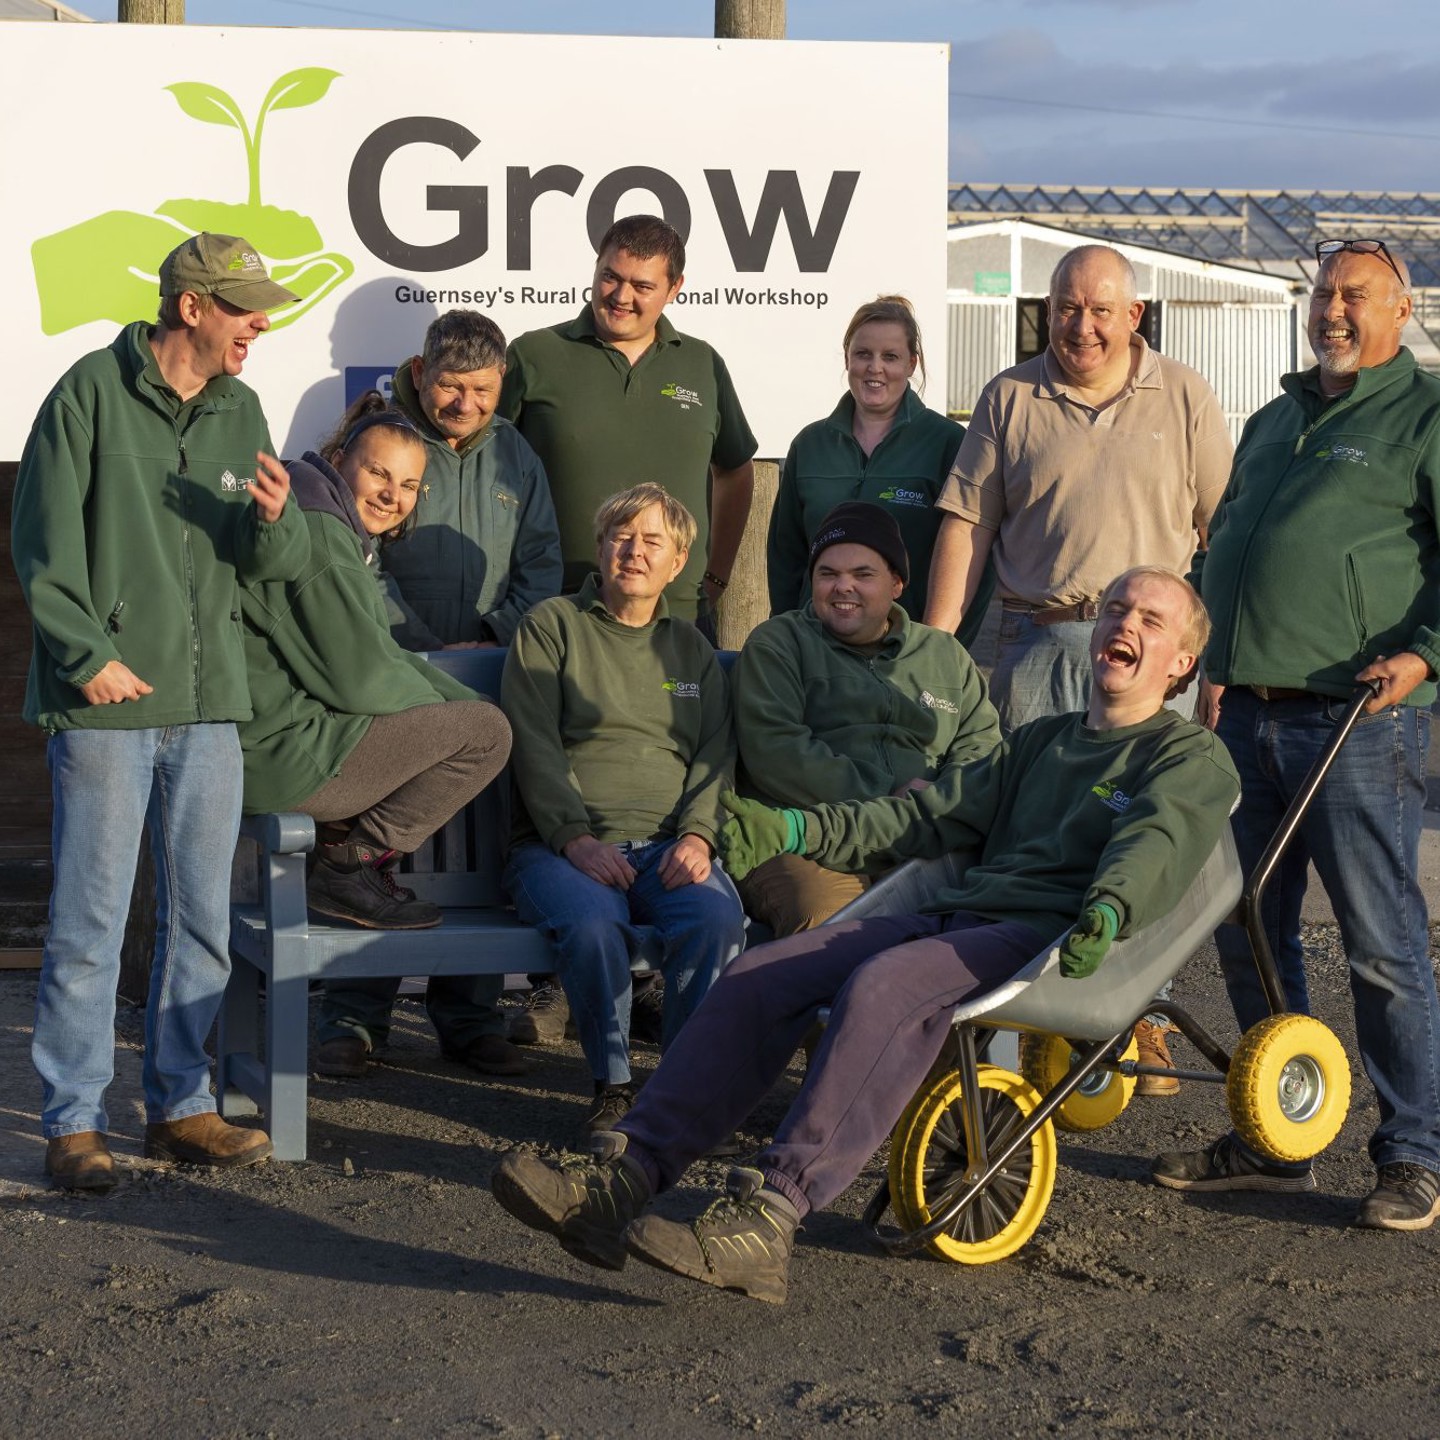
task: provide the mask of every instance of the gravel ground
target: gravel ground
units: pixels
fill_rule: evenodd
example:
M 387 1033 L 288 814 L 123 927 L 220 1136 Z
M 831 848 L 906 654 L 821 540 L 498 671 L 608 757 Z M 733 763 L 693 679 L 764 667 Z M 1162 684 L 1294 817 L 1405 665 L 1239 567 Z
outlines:
M 789 1304 L 771 1307 L 632 1265 L 619 1275 L 588 1269 L 501 1213 L 487 1190 L 495 1158 L 517 1142 L 562 1142 L 582 1112 L 587 1075 L 574 1045 L 536 1049 L 533 1073 L 519 1081 L 487 1081 L 441 1060 L 419 1006 L 402 1002 L 390 1061 L 364 1081 L 313 1083 L 310 1161 L 228 1174 L 131 1163 L 126 1182 L 107 1198 L 75 1198 L 13 1184 L 0 1209 L 0 1434 L 20 1440 L 72 1431 L 113 1435 L 702 1437 L 743 1431 L 807 1436 L 827 1426 L 867 1434 L 1276 1435 L 1436 1434 L 1436 1332 L 1440 1325 L 1440 1230 L 1401 1236 L 1350 1229 L 1355 1201 L 1371 1184 L 1364 1140 L 1376 1120 L 1372 1093 L 1357 1068 L 1351 1119 L 1316 1167 L 1321 1189 L 1310 1195 L 1181 1197 L 1147 1181 L 1154 1152 L 1203 1144 L 1224 1126 L 1222 1088 L 1190 1083 L 1176 1099 L 1136 1101 L 1108 1130 L 1063 1138 L 1056 1194 L 1038 1236 L 1014 1258 L 986 1268 L 879 1256 L 857 1220 L 882 1168 L 883 1155 L 831 1211 L 809 1220 L 793 1265 Z M 34 1086 L 23 1027 L 34 976 L 0 975 L 0 1115 L 14 1134 L 33 1129 Z M 1315 1006 L 1355 1055 L 1346 976 L 1332 926 L 1309 929 Z M 1234 1035 L 1212 954 L 1201 953 L 1175 993 L 1228 1045 Z M 724 1176 L 723 1162 L 699 1165 L 661 1206 L 691 1210 Z M 799 1079 L 792 1073 L 746 1127 L 756 1145 L 773 1130 Z M 126 1066 L 133 1070 L 138 1016 L 121 1017 Z M 115 1128 L 137 1135 L 133 1105 Z M 1179 1063 L 1202 1064 L 1182 1042 Z

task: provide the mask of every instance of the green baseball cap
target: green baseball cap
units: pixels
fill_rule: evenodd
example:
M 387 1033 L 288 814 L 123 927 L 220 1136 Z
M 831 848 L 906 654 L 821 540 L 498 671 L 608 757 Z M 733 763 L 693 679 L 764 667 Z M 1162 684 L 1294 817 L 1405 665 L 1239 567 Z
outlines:
M 160 293 L 162 297 L 176 297 L 184 293 L 211 294 L 247 311 L 266 311 L 296 302 L 300 297 L 271 280 L 255 248 L 243 238 L 209 233 L 199 233 L 182 243 L 165 258 L 160 271 Z

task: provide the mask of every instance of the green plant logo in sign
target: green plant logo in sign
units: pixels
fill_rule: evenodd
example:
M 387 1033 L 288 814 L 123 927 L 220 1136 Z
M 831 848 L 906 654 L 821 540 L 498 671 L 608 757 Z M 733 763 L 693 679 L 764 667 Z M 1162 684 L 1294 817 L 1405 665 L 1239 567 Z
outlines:
M 291 324 L 354 274 L 353 262 L 341 254 L 326 251 L 312 218 L 260 202 L 260 150 L 266 121 L 273 111 L 306 107 L 323 99 L 338 71 L 309 67 L 287 73 L 275 81 L 262 102 L 252 131 L 236 102 L 220 88 L 200 82 L 180 82 L 166 87 L 191 119 L 238 129 L 244 142 L 249 190 L 244 204 L 194 199 L 166 200 L 152 215 L 116 209 L 35 241 L 31 253 L 40 303 L 42 332 L 50 336 L 93 321 L 127 322 L 154 316 L 158 275 L 164 257 L 193 233 L 206 231 L 243 236 L 260 251 L 273 278 L 300 296 L 298 302 L 272 313 L 272 329 Z

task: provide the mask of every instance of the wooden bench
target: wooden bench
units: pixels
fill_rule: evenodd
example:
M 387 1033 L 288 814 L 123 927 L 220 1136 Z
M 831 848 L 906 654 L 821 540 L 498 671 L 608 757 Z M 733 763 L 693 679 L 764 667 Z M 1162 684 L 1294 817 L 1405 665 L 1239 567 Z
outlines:
M 429 930 L 394 932 L 313 923 L 306 912 L 305 859 L 315 842 L 315 823 L 307 816 L 288 812 L 247 818 L 240 833 L 259 846 L 259 899 L 232 905 L 232 971 L 220 1015 L 217 1043 L 217 1093 L 223 1115 L 264 1114 L 277 1159 L 305 1159 L 310 985 L 313 980 L 475 974 L 548 973 L 555 967 L 551 947 L 539 931 L 519 921 L 500 886 L 510 826 L 508 769 L 406 862 L 404 883 L 445 912 L 441 926 Z M 479 693 L 498 701 L 505 650 L 463 650 L 435 653 L 426 658 Z M 648 970 L 659 961 L 659 948 L 652 935 L 632 959 L 634 970 Z M 721 656 L 727 670 L 734 655 Z

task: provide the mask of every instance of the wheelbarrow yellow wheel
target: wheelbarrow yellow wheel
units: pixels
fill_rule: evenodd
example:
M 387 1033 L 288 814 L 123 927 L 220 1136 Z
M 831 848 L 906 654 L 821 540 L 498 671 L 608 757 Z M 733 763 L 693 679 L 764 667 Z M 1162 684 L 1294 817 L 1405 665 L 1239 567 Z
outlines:
M 924 1225 L 966 1187 L 971 1145 L 967 1139 L 959 1073 L 951 1072 L 921 1091 L 897 1126 L 892 1144 L 891 1196 L 898 1220 L 908 1230 Z M 968 1264 L 984 1264 L 1003 1259 L 1021 1248 L 1039 1228 L 1053 1191 L 1058 1159 L 1054 1127 L 1048 1122 L 1035 1131 L 984 1191 L 955 1219 L 948 1231 L 929 1242 L 929 1249 L 938 1256 Z M 1017 1074 L 983 1065 L 978 1074 L 986 1154 L 993 1156 L 1013 1138 L 1041 1102 L 1033 1087 Z
M 1067 1131 L 1083 1132 L 1101 1129 L 1117 1118 L 1130 1103 L 1138 1078 L 1107 1069 L 1098 1069 L 1064 1101 L 1052 1118 L 1057 1128 Z M 1019 1050 L 1021 1074 L 1043 1097 L 1066 1076 L 1079 1057 L 1068 1040 L 1060 1036 L 1029 1032 L 1020 1036 Z M 1138 1049 L 1133 1034 L 1120 1059 L 1131 1062 L 1138 1060 Z
M 1256 1152 L 1278 1161 L 1301 1162 L 1318 1154 L 1338 1135 L 1347 1114 L 1351 1090 L 1349 1062 L 1337 1037 L 1317 1019 L 1297 1013 L 1268 1016 L 1245 1032 L 1235 1050 L 1227 1076 L 1226 1091 L 1231 1120 L 1239 1137 Z
M 901 1229 L 908 1232 L 918 1228 L 921 1223 L 909 1206 L 904 1179 L 904 1157 L 906 1144 L 914 1130 L 918 1113 L 927 1100 L 934 1085 L 928 1080 L 917 1092 L 892 1130 L 888 1168 L 890 1203 Z M 956 1078 L 952 1072 L 941 1078 L 948 1080 Z

